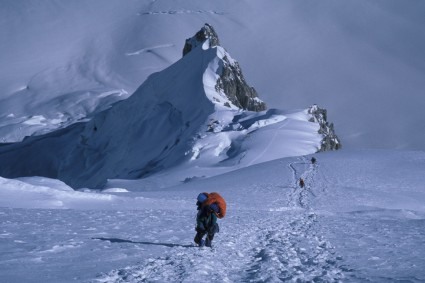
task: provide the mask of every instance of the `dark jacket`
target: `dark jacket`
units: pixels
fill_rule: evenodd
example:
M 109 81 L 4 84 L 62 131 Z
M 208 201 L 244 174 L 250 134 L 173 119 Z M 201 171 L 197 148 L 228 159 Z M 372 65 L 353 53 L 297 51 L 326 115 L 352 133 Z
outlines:
M 201 206 L 197 214 L 196 223 L 196 230 L 209 232 L 210 233 L 215 233 L 217 228 L 216 229 L 217 223 L 217 217 L 214 212 L 212 212 L 209 206 Z

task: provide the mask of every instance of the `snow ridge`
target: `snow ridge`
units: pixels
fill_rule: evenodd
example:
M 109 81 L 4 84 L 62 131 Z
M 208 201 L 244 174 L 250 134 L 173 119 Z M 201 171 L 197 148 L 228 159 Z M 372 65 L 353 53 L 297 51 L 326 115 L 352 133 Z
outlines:
M 272 109 L 265 111 L 265 104 L 258 97 L 254 89 L 247 84 L 237 63 L 219 43 L 219 39 L 212 26 L 206 24 L 194 36 L 186 41 L 185 56 L 165 70 L 151 75 L 129 98 L 116 103 L 93 116 L 90 120 L 42 136 L 30 137 L 21 143 L 0 145 L 0 175 L 9 178 L 36 175 L 59 179 L 74 188 L 104 188 L 108 179 L 134 179 L 147 178 L 162 172 L 173 171 L 174 177 L 169 175 L 170 184 L 193 178 L 206 177 L 282 157 L 313 153 L 319 150 L 323 135 L 319 135 L 319 123 L 311 120 L 311 115 L 304 110 L 288 112 Z M 206 168 L 216 168 L 205 175 L 202 171 Z M 25 160 L 18 163 L 10 163 L 5 160 Z

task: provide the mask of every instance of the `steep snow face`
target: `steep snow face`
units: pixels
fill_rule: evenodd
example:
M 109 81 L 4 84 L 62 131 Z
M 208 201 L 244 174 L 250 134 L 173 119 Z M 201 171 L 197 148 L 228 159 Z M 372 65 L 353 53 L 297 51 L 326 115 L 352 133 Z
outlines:
M 96 116 L 86 124 L 79 143 L 63 163 L 60 169 L 58 177 L 75 187 L 87 186 L 92 187 L 103 185 L 107 178 L 140 178 L 176 164 L 180 162 L 185 158 L 184 153 L 188 147 L 188 143 L 191 138 L 214 110 L 214 104 L 205 94 L 203 81 L 210 62 L 216 58 L 216 48 L 206 49 L 198 48 L 164 71 L 152 75 L 130 98 L 115 105 L 111 109 Z
M 86 126 L 76 147 L 61 164 L 57 177 L 74 187 L 102 187 L 109 178 L 141 178 L 174 166 L 189 158 L 185 153 L 189 150 L 194 137 L 211 113 L 228 109 L 241 110 L 240 103 L 234 105 L 235 100 L 222 89 L 217 88 L 217 84 L 223 72 L 228 66 L 238 66 L 224 48 L 214 45 L 219 42 L 216 33 L 212 37 L 213 28 L 207 24 L 195 36 L 196 40 L 191 40 L 202 44 L 192 43 L 190 50 L 186 52 L 183 58 L 162 72 L 154 74 L 128 99 L 117 104 L 110 110 L 95 116 Z M 238 95 L 258 105 L 264 104 L 250 93 L 243 93 L 244 86 Z M 239 81 L 246 84 L 239 68 Z
M 222 90 L 218 92 L 216 85 L 224 65 L 223 60 L 231 57 L 221 46 L 211 46 L 209 36 L 203 43 L 193 47 L 190 53 L 164 71 L 151 75 L 131 97 L 94 116 L 91 120 L 44 136 L 29 138 L 21 144 L 4 145 L 1 149 L 3 160 L 1 168 L 2 175 L 12 177 L 38 175 L 61 179 L 75 188 L 86 187 L 102 187 L 108 178 L 141 178 L 176 165 L 191 157 L 184 155 L 190 148 L 193 138 L 212 112 L 227 109 L 239 110 Z M 16 159 L 25 155 L 25 162 L 10 164 L 4 160 Z M 28 124 L 37 124 L 44 119 L 34 119 Z M 49 152 L 54 147 L 56 152 Z
M 134 179 L 145 178 L 156 173 L 174 168 L 169 175 L 170 184 L 195 177 L 204 176 L 201 171 L 209 167 L 222 168 L 214 171 L 213 175 L 281 157 L 313 153 L 319 150 L 323 137 L 319 132 L 319 123 L 313 119 L 313 115 L 303 110 L 286 113 L 276 110 L 257 112 L 245 111 L 251 109 L 256 111 L 266 106 L 246 83 L 237 62 L 220 46 L 213 46 L 209 40 L 219 41 L 215 32 L 213 36 L 206 36 L 201 44 L 193 45 L 183 58 L 163 71 L 151 75 L 132 96 L 95 115 L 90 121 L 73 125 L 65 129 L 42 136 L 30 137 L 20 144 L 3 145 L 0 149 L 1 161 L 0 172 L 2 176 L 11 177 L 32 176 L 37 175 L 60 179 L 75 188 L 102 188 L 108 179 Z M 19 160 L 24 162 L 10 163 L 5 160 Z M 213 30 L 211 26 L 205 25 L 203 29 Z

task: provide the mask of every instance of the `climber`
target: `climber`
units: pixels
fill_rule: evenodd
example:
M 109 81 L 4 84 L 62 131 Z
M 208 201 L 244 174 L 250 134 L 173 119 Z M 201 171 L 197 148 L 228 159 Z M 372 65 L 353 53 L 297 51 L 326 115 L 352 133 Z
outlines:
M 222 197 L 217 193 L 200 193 L 197 198 L 197 203 L 196 203 L 198 211 L 196 221 L 196 235 L 193 241 L 201 247 L 204 246 L 211 247 L 212 243 L 215 233 L 219 233 L 219 226 L 217 222 L 217 218 L 224 218 L 226 211 L 226 203 Z M 205 240 L 202 238 L 207 235 Z
M 301 177 L 299 181 L 299 185 L 302 189 L 303 188 L 305 184 L 303 179 Z

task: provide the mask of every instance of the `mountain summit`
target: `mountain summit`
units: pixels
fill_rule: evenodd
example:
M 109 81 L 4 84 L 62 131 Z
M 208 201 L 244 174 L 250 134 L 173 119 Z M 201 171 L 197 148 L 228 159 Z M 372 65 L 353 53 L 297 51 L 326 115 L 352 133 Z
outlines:
M 217 54 L 220 58 L 216 72 L 218 76 L 216 81 L 215 88 L 216 91 L 225 95 L 229 99 L 232 104 L 241 109 L 252 111 L 262 111 L 266 109 L 266 104 L 258 98 L 258 95 L 255 89 L 247 84 L 245 80 L 238 62 L 231 58 L 229 54 L 220 45 L 218 36 L 213 27 L 206 23 L 193 37 L 186 39 L 186 40 L 183 50 L 183 56 L 184 56 L 199 46 L 205 49 L 212 48 L 217 48 Z M 226 106 L 231 107 L 227 102 Z
M 186 41 L 183 50 L 183 57 L 193 49 L 200 45 L 202 45 L 205 43 L 209 46 L 205 47 L 208 48 L 215 47 L 220 45 L 218 36 L 213 27 L 210 25 L 206 23 L 193 37 L 186 39 Z
M 253 88 L 247 85 L 239 65 L 219 43 L 217 35 L 211 25 L 206 25 L 192 37 L 186 40 L 183 58 L 164 70 L 153 74 L 127 99 L 113 104 L 110 108 L 99 113 L 87 122 L 75 124 L 67 128 L 41 136 L 27 138 L 21 143 L 0 145 L 0 175 L 6 177 L 32 176 L 36 175 L 60 179 L 74 188 L 102 188 L 109 179 L 137 179 L 155 176 L 160 172 L 163 179 L 168 174 L 170 182 L 188 180 L 195 177 L 205 177 L 282 157 L 308 154 L 319 151 L 327 133 L 319 133 L 321 127 L 308 110 L 284 111 L 273 109 L 263 111 L 266 107 Z

